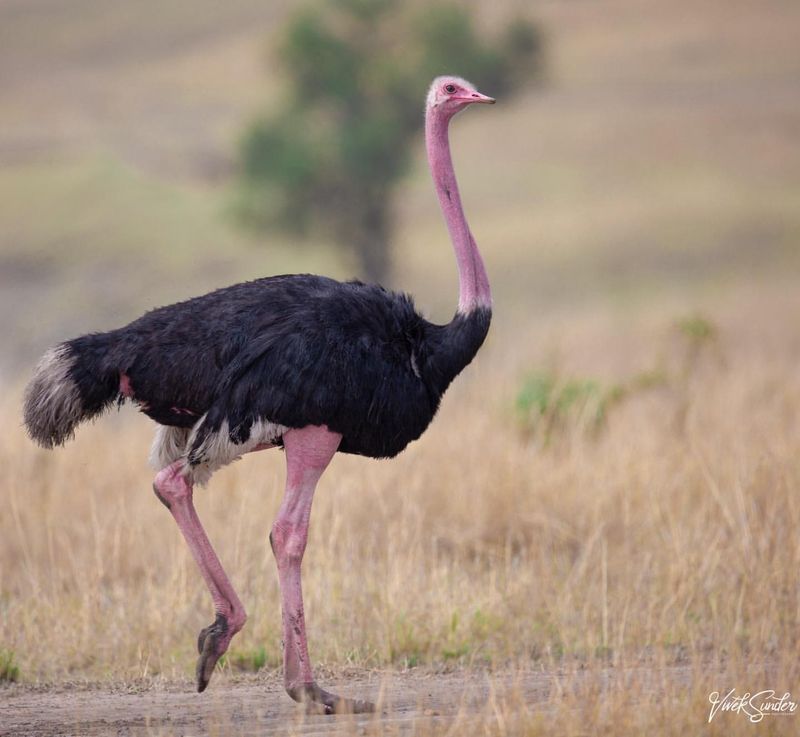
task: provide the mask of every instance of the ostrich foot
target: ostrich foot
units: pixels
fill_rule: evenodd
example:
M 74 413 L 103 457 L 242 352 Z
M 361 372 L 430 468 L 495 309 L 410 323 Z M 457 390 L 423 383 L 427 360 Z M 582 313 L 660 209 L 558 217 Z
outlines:
M 308 713 L 331 714 L 344 714 L 371 713 L 375 711 L 375 706 L 370 702 L 362 700 L 343 698 L 322 689 L 315 683 L 307 683 L 296 686 L 288 686 L 286 690 L 290 697 L 297 702 L 305 705 Z
M 227 618 L 223 614 L 218 614 L 214 622 L 200 631 L 198 638 L 198 651 L 200 655 L 197 663 L 196 672 L 198 692 L 203 692 L 207 686 L 215 666 L 219 659 L 226 651 L 231 638 L 233 634 L 230 630 Z

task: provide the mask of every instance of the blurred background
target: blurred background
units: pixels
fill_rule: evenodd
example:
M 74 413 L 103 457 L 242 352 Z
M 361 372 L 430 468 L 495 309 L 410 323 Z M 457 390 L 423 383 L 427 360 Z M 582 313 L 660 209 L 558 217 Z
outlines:
M 151 493 L 146 456 L 154 427 L 129 406 L 80 431 L 70 447 L 51 452 L 34 447 L 21 427 L 20 390 L 46 346 L 86 332 L 123 325 L 149 308 L 262 275 L 311 271 L 342 278 L 376 278 L 411 293 L 431 320 L 448 321 L 457 303 L 457 269 L 426 165 L 421 131 L 425 96 L 433 74 L 459 73 L 499 100 L 497 106 L 475 106 L 454 119 L 450 138 L 467 216 L 484 255 L 496 302 L 488 343 L 446 396 L 428 433 L 391 463 L 337 457 L 317 496 L 304 573 L 312 657 L 331 673 L 347 668 L 478 667 L 511 663 L 552 673 L 572 667 L 579 685 L 589 665 L 598 677 L 579 699 L 564 698 L 570 687 L 553 686 L 550 705 L 568 734 L 693 734 L 708 718 L 708 693 L 725 685 L 787 690 L 800 679 L 800 566 L 800 287 L 800 4 L 795 0 L 562 0 L 474 2 L 195 0 L 0 0 L 0 380 L 8 389 L 0 400 L 0 468 L 0 680 L 188 679 L 194 668 L 193 634 L 208 623 L 209 600 L 183 540 Z M 197 508 L 251 615 L 224 670 L 267 672 L 279 691 L 281 655 L 277 581 L 266 537 L 283 491 L 282 454 L 258 453 L 219 472 Z M 658 674 L 633 693 L 625 667 L 643 664 Z M 750 722 L 719 719 L 718 735 L 752 734 Z M 693 668 L 665 690 L 667 667 Z
M 425 91 L 431 72 L 470 75 L 499 105 L 467 111 L 452 127 L 454 158 L 469 219 L 487 261 L 497 304 L 496 340 L 524 338 L 528 323 L 554 324 L 577 311 L 623 320 L 651 307 L 679 315 L 747 293 L 750 300 L 795 290 L 800 264 L 800 6 L 792 0 L 678 0 L 660 5 L 627 0 L 431 4 L 357 0 L 296 2 L 146 0 L 125 4 L 88 0 L 6 0 L 0 4 L 0 285 L 0 376 L 13 381 L 48 344 L 83 332 L 110 328 L 135 318 L 142 311 L 245 278 L 309 270 L 339 277 L 373 277 L 412 293 L 430 318 L 447 321 L 456 303 L 457 272 L 425 164 L 420 128 Z

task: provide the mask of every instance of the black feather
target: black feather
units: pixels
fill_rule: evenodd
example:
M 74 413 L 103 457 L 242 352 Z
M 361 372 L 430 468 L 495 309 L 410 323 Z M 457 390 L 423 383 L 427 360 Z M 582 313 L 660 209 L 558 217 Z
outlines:
M 393 457 L 427 428 L 448 385 L 473 357 L 487 334 L 491 317 L 489 309 L 478 309 L 443 326 L 428 322 L 417 313 L 410 297 L 375 286 L 308 275 L 268 277 L 228 287 L 190 300 L 153 310 L 120 330 L 78 338 L 68 344 L 78 359 L 71 374 L 85 402 L 99 403 L 125 373 L 141 410 L 160 424 L 189 427 L 206 415 L 195 437 L 195 451 L 209 433 L 218 431 L 226 420 L 232 442 L 244 443 L 254 422 L 260 420 L 295 428 L 321 424 L 343 435 L 340 451 L 374 457 Z

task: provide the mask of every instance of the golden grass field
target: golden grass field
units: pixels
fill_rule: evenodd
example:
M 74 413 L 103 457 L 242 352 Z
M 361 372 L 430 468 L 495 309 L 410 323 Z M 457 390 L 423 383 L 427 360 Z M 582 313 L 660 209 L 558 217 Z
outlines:
M 205 695 L 192 693 L 196 634 L 212 620 L 212 605 L 179 531 L 153 494 L 146 459 L 154 425 L 127 406 L 80 430 L 74 443 L 51 453 L 32 446 L 21 425 L 21 388 L 37 354 L 53 341 L 126 322 L 147 308 L 246 276 L 308 269 L 344 276 L 353 268 L 319 242 L 300 249 L 278 234 L 262 249 L 233 228 L 227 213 L 232 193 L 224 173 L 238 129 L 274 85 L 259 54 L 285 9 L 237 0 L 223 17 L 207 3 L 189 19 L 177 2 L 120 17 L 91 15 L 101 4 L 82 0 L 68 17 L 43 0 L 38 15 L 17 2 L 0 8 L 3 85 L 0 94 L 0 308 L 4 312 L 0 460 L 0 735 L 133 734 L 696 735 L 799 734 L 800 710 L 751 724 L 743 714 L 719 713 L 708 724 L 710 692 L 775 690 L 800 702 L 800 177 L 797 8 L 793 2 L 683 2 L 655 7 L 629 0 L 594 5 L 548 2 L 539 9 L 550 36 L 550 82 L 513 103 L 456 121 L 454 153 L 468 213 L 494 282 L 497 307 L 489 342 L 448 394 L 430 431 L 393 462 L 337 456 L 319 485 L 303 569 L 310 647 L 321 681 L 345 695 L 378 698 L 385 711 L 374 717 L 325 719 L 300 713 L 280 690 L 280 615 L 277 577 L 267 538 L 283 489 L 283 456 L 278 450 L 254 454 L 221 471 L 195 497 L 199 514 L 250 615 Z M 455 303 L 455 270 L 422 158 L 398 200 L 397 282 L 442 321 Z M 534 373 L 556 380 L 550 396 L 525 424 L 515 403 Z
M 609 409 L 605 428 L 590 433 L 580 415 L 567 415 L 544 447 L 541 437 L 522 434 L 514 421 L 511 377 L 524 363 L 525 351 L 500 331 L 452 393 L 428 435 L 392 463 L 339 456 L 323 480 L 315 504 L 304 568 L 311 650 L 324 675 L 348 689 L 348 673 L 358 679 L 402 670 L 431 680 L 431 673 L 463 671 L 468 684 L 486 670 L 503 677 L 545 675 L 536 699 L 526 704 L 506 685 L 476 731 L 492 734 L 550 734 L 555 723 L 562 734 L 751 734 L 754 727 L 740 715 L 720 714 L 707 730 L 708 694 L 715 690 L 795 690 L 800 672 L 797 628 L 800 600 L 797 488 L 800 481 L 800 296 L 796 292 L 765 299 L 743 294 L 735 304 L 721 305 L 715 335 L 700 349 L 670 322 L 653 316 L 628 327 L 625 336 L 604 321 L 575 321 L 560 342 L 559 366 L 564 372 L 623 378 L 613 366 L 646 371 L 658 362 L 668 382 L 637 390 Z M 84 430 L 72 446 L 52 453 L 34 449 L 21 432 L 2 434 L 0 453 L 5 472 L 1 641 L 15 652 L 25 679 L 49 682 L 110 681 L 148 690 L 177 679 L 190 691 L 195 635 L 212 615 L 207 593 L 173 522 L 150 492 L 151 474 L 143 465 L 151 432 L 148 422 L 124 411 Z M 252 455 L 218 474 L 196 497 L 199 512 L 251 615 L 210 690 L 260 665 L 273 684 L 280 659 L 278 582 L 266 537 L 283 491 L 282 454 L 272 451 Z M 792 734 L 799 715 L 769 717 L 759 733 Z M 431 706 L 449 717 L 458 712 L 458 694 L 435 692 Z M 445 734 L 452 724 L 428 723 L 422 711 L 411 732 Z M 12 427 L 17 403 L 9 401 L 3 411 Z M 272 688 L 265 709 L 284 698 Z M 522 345 L 540 343 L 533 329 Z

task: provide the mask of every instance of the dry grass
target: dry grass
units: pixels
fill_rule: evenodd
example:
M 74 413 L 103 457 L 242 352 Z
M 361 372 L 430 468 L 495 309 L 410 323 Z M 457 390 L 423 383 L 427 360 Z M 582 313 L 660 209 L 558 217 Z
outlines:
M 653 313 L 623 327 L 611 318 L 576 317 L 558 339 L 560 371 L 614 380 L 661 362 L 671 383 L 634 393 L 610 410 L 607 426 L 596 436 L 568 418 L 546 447 L 519 432 L 510 408 L 523 368 L 553 353 L 531 329 L 524 340 L 498 329 L 487 349 L 448 397 L 441 414 L 425 438 L 392 463 L 339 457 L 324 478 L 316 500 L 304 570 L 312 655 L 327 674 L 347 668 L 467 668 L 502 673 L 537 670 L 560 675 L 535 700 L 491 705 L 487 733 L 544 733 L 554 715 L 571 735 L 591 723 L 591 733 L 623 734 L 665 722 L 703 724 L 708 692 L 723 687 L 792 689 L 798 678 L 800 480 L 800 322 L 796 292 L 769 298 L 739 291 L 711 313 L 718 326 L 716 338 L 694 354 L 667 314 Z M 145 459 L 150 430 L 146 421 L 125 411 L 84 430 L 69 448 L 49 453 L 34 448 L 18 428 L 18 406 L 12 399 L 2 408 L 7 430 L 0 438 L 0 460 L 4 469 L 0 550 L 0 644 L 16 653 L 23 680 L 122 680 L 184 678 L 192 672 L 194 635 L 212 616 L 210 601 L 174 523 L 152 496 Z M 271 671 L 280 662 L 278 584 L 266 537 L 283 488 L 282 456 L 276 451 L 254 455 L 219 473 L 197 497 L 199 512 L 250 613 L 247 628 L 234 642 L 225 669 L 233 673 L 255 660 Z M 738 727 L 728 714 L 724 733 Z
M 384 675 L 401 689 L 451 688 L 441 715 L 426 715 L 407 694 L 396 720 L 355 726 L 366 733 L 580 735 L 798 733 L 800 716 L 774 718 L 757 727 L 732 714 L 706 725 L 710 690 L 798 690 L 800 419 L 800 250 L 796 1 L 714 0 L 645 7 L 636 0 L 596 4 L 545 3 L 536 7 L 550 34 L 550 85 L 457 122 L 453 138 L 467 207 L 496 288 L 498 314 L 488 346 L 452 390 L 427 436 L 392 463 L 338 457 L 318 490 L 304 570 L 311 651 L 325 682 L 376 693 Z M 12 377 L 48 341 L 128 321 L 141 309 L 244 277 L 302 269 L 349 276 L 352 268 L 318 243 L 305 250 L 277 235 L 260 252 L 225 219 L 231 192 L 224 180 L 239 129 L 278 82 L 263 53 L 287 6 L 239 0 L 220 9 L 150 1 L 120 15 L 82 0 L 65 16 L 51 0 L 3 5 L 0 158 L 0 271 L 4 378 Z M 33 447 L 21 429 L 18 390 L 0 399 L 0 464 L 0 678 L 66 689 L 62 707 L 83 708 L 78 681 L 101 682 L 105 688 L 189 693 L 196 634 L 212 617 L 209 599 L 174 523 L 150 492 L 152 473 L 144 464 L 153 427 L 126 408 L 81 431 L 70 447 L 49 454 Z M 197 496 L 199 512 L 251 615 L 204 701 L 180 702 L 184 711 L 213 707 L 205 732 L 249 734 L 233 713 L 243 690 L 280 705 L 279 591 L 267 535 L 283 489 L 283 456 L 275 450 L 248 458 L 219 473 Z M 440 319 L 450 315 L 456 276 L 420 148 L 419 165 L 398 200 L 398 280 Z M 580 412 L 554 421 L 550 432 L 519 430 L 513 400 L 530 369 L 631 388 L 597 432 Z M 717 326 L 716 338 L 695 347 L 674 326 L 696 306 Z M 305 734 L 318 728 L 300 718 L 279 730 Z M 0 692 L 0 734 L 13 693 Z M 200 732 L 167 725 L 151 734 Z

